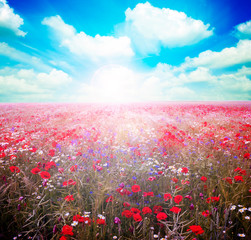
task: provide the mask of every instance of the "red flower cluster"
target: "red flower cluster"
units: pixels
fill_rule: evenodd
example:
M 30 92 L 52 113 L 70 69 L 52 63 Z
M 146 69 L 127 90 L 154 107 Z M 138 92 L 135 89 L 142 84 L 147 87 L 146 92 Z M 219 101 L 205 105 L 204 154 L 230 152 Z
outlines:
M 220 197 L 211 197 L 207 198 L 206 202 L 207 200 L 207 203 L 214 202 L 218 202 L 220 199 Z
M 64 198 L 66 201 L 73 201 L 74 200 L 73 195 L 69 195 Z
M 205 210 L 207 211 L 203 211 L 202 214 L 204 217 L 208 217 L 210 214 L 209 210 Z
M 14 172 L 19 173 L 20 171 L 20 169 L 16 166 L 10 166 L 9 168 L 11 172 Z
M 51 162 L 46 162 L 45 165 L 44 169 L 47 171 L 48 170 L 52 168 L 53 167 L 57 168 L 56 167 L 56 163 L 53 161 L 49 161 Z
M 126 195 L 127 195 L 127 196 L 131 194 L 132 193 L 128 190 L 123 188 L 117 188 L 116 191 L 120 193 L 121 196 Z
M 64 181 L 63 184 L 63 186 L 74 185 L 76 184 L 76 181 L 74 181 L 71 179 L 67 180 L 69 181 Z
M 232 182 L 232 178 L 228 177 L 222 179 L 226 181 L 229 183 L 230 184 L 234 183 Z
M 153 198 L 154 194 L 153 192 L 144 192 L 143 195 L 143 197 L 152 196 Z
M 244 182 L 243 177 L 239 175 L 234 177 L 235 182 Z
M 191 231 L 197 235 L 199 234 L 203 234 L 204 232 L 204 231 L 201 227 L 200 225 L 192 225 L 192 227 L 191 225 L 187 231 Z
M 105 219 L 97 219 L 96 223 L 97 221 L 97 224 L 101 225 L 105 225 L 106 224 Z

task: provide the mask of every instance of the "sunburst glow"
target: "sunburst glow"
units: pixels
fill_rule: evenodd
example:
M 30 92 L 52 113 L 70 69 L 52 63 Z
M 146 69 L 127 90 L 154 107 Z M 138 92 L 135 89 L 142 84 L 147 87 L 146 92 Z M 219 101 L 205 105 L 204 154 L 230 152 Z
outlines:
M 130 70 L 124 66 L 116 65 L 110 64 L 112 65 L 106 65 L 98 69 L 94 74 L 91 81 L 91 97 L 94 101 L 103 102 L 131 102 L 136 100 L 137 79 L 134 73 Z

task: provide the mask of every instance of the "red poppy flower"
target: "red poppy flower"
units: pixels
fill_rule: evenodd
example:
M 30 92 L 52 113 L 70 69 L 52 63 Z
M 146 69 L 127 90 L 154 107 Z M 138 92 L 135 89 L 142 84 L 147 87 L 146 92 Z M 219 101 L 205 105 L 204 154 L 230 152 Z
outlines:
M 209 210 L 205 210 L 207 211 L 203 211 L 202 214 L 204 217 L 208 217 L 210 215 Z
M 104 168 L 98 165 L 96 167 L 97 171 L 102 171 L 103 169 Z
M 180 195 L 178 195 L 174 197 L 174 202 L 178 204 L 182 201 L 183 197 Z
M 101 225 L 105 225 L 106 224 L 105 219 L 97 219 L 97 224 Z
M 181 211 L 181 208 L 179 208 L 175 206 L 173 207 L 169 210 L 177 214 Z
M 61 236 L 59 240 L 66 240 L 68 239 L 64 236 Z
M 206 202 L 207 200 L 207 203 L 210 203 L 210 201 L 213 202 L 218 202 L 220 199 L 220 197 L 212 197 L 210 198 L 211 197 L 207 198 Z
M 235 176 L 234 178 L 235 182 L 243 182 L 244 181 L 242 176 L 238 175 L 240 176 Z
M 37 148 L 33 147 L 28 150 L 31 152 L 36 152 L 37 150 Z
M 73 195 L 69 195 L 64 198 L 66 201 L 73 201 L 74 200 Z
M 165 193 L 164 196 L 164 201 L 166 201 L 170 199 L 172 199 L 172 197 L 170 193 Z
M 134 215 L 133 214 L 130 210 L 125 210 L 122 212 L 122 216 L 124 216 L 128 218 L 130 218 Z
M 233 171 L 238 172 L 243 170 L 239 167 L 238 167 Z
M 246 170 L 241 170 L 243 171 L 239 171 L 239 174 L 243 175 L 247 175 Z
M 71 179 L 67 180 L 69 181 L 64 181 L 63 184 L 63 186 L 74 185 L 76 184 L 76 181 L 74 181 Z
M 41 172 L 40 171 L 40 176 L 44 179 L 49 179 L 51 177 L 50 173 L 49 173 L 45 171 Z
M 153 181 L 156 180 L 156 177 L 149 177 L 148 179 L 149 181 Z
M 114 198 L 112 197 L 114 196 L 109 196 L 106 200 L 107 204 L 108 202 L 112 202 Z
M 184 167 L 183 167 L 181 171 L 181 172 L 186 174 L 187 172 L 188 174 L 188 168 Z
M 142 212 L 137 208 L 131 208 L 130 212 L 131 211 L 134 215 L 135 214 Z
M 125 207 L 130 207 L 130 203 L 126 202 L 124 202 L 123 205 Z
M 48 155 L 52 157 L 55 155 L 55 149 L 50 149 Z
M 20 169 L 16 166 L 10 166 L 9 168 L 11 172 L 14 172 L 19 173 L 20 171 Z
M 174 177 L 173 179 L 172 177 L 172 181 L 175 183 L 179 182 L 178 181 L 178 179 Z
M 159 212 L 156 217 L 158 221 L 165 220 L 166 220 L 167 216 L 167 214 L 163 212 Z
M 229 177 L 227 177 L 225 178 L 222 179 L 226 181 L 230 184 L 232 184 L 232 179 Z
M 162 211 L 163 210 L 162 206 L 159 206 L 157 205 L 153 207 L 153 210 L 155 214 L 156 214 Z
M 142 210 L 142 214 L 145 214 L 152 213 L 152 212 L 151 208 L 147 207 L 144 207 Z
M 185 198 L 189 199 L 191 202 L 192 198 L 190 195 L 186 195 Z
M 129 195 L 132 193 L 126 189 L 122 188 L 117 188 L 116 191 L 120 193 L 121 196 L 125 195 Z
M 250 153 L 245 153 L 244 156 L 244 158 L 249 159 L 250 157 Z
M 84 217 L 84 223 L 90 225 L 91 225 L 92 221 L 89 217 Z
M 75 172 L 77 170 L 78 166 L 76 165 L 72 166 L 71 165 L 70 170 L 71 172 Z
M 80 222 L 84 222 L 85 218 L 84 220 L 84 217 L 81 216 L 77 214 L 78 215 L 73 216 L 73 221 L 78 221 L 80 224 Z
M 56 163 L 53 161 L 49 161 L 51 162 L 46 162 L 45 165 L 44 169 L 47 171 L 48 170 L 52 168 L 52 167 L 56 167 Z
M 131 187 L 132 191 L 133 192 L 137 192 L 141 191 L 140 186 L 138 185 L 134 185 Z
M 136 222 L 140 222 L 142 219 L 141 215 L 138 213 L 133 215 L 133 218 Z
M 61 234 L 73 236 L 74 235 L 72 231 L 73 229 L 73 227 L 68 225 L 64 225 L 66 226 L 63 226 Z
M 204 176 L 202 176 L 201 179 L 201 181 L 206 182 L 207 180 L 208 179 Z
M 192 227 L 191 225 L 187 231 L 191 231 L 195 233 L 196 235 L 201 234 L 205 233 L 204 232 L 204 231 L 201 227 L 200 225 L 192 225 Z
M 33 174 L 38 174 L 41 170 L 38 168 L 36 167 L 32 169 L 31 172 Z
M 154 196 L 154 193 L 152 192 L 144 192 L 143 195 L 143 197 L 152 196 Z

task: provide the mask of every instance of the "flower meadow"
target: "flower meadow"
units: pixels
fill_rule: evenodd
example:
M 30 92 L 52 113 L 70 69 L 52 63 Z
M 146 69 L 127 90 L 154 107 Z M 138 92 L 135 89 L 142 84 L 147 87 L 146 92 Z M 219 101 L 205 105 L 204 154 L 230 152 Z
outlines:
M 251 151 L 251 105 L 247 103 L 153 103 L 149 104 L 35 104 L 0 104 L 0 239 L 58 239 L 62 240 L 79 239 L 178 239 L 205 240 L 251 239 L 250 219 L 251 213 L 250 157 Z

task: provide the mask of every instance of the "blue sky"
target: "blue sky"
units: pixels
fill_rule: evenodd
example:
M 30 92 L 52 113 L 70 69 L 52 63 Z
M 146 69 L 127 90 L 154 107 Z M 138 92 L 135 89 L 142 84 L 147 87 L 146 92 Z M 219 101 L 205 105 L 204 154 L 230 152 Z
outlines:
M 97 0 L 88 1 L 78 0 L 73 1 L 67 0 L 25 0 L 21 1 L 13 0 L 0 0 L 0 102 L 98 102 L 175 101 L 179 100 L 196 101 L 251 100 L 251 9 L 249 1 L 211 0 L 168 0 L 143 1 L 127 0 L 109 0 L 105 1 Z

